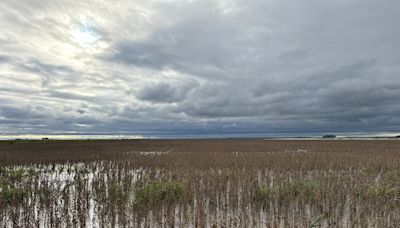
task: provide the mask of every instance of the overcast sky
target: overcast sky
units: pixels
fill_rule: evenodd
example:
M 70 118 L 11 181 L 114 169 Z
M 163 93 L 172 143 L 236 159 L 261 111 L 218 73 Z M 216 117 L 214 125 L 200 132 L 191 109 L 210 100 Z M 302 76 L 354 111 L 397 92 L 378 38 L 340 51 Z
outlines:
M 220 0 L 128 0 L 124 1 L 94 0 L 71 1 L 67 0 L 4 0 L 0 5 L 0 134 L 133 134 L 140 133 L 149 135 L 162 132 L 173 134 L 275 132 L 307 132 L 311 131 L 332 132 L 346 131 L 353 132 L 400 131 L 400 1 L 396 0 Z

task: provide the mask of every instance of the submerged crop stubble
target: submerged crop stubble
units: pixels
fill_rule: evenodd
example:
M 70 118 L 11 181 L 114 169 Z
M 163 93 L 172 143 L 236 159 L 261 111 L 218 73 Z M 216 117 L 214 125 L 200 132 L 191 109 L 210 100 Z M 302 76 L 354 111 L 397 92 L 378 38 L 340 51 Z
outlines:
M 341 227 L 360 226 L 397 227 L 400 223 L 400 140 L 369 141 L 321 140 L 312 141 L 235 140 L 227 140 L 148 140 L 5 142 L 0 143 L 0 225 L 5 226 L 99 226 L 156 227 L 160 226 L 189 227 L 233 227 L 237 226 L 268 227 L 286 226 L 291 227 L 326 227 L 337 226 Z

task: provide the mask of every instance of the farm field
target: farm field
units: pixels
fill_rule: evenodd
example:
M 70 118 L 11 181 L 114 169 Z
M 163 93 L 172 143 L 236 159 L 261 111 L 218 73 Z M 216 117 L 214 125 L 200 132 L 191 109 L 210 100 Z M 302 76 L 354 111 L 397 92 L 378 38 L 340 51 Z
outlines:
M 256 139 L 150 140 L 139 139 L 135 140 L 43 141 L 0 141 L 0 227 L 186 227 L 400 227 L 400 140 L 268 140 Z

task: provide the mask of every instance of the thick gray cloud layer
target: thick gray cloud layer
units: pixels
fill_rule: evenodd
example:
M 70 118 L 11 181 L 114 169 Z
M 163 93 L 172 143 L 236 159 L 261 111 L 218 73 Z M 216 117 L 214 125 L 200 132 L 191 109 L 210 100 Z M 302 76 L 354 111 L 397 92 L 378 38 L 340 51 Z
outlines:
M 400 13 L 400 2 L 395 0 L 382 2 L 371 0 L 326 1 L 316 0 L 301 1 L 295 0 L 208 0 L 94 1 L 6 1 L 0 5 L 0 134 L 38 133 L 142 133 L 150 135 L 154 132 L 181 134 L 188 133 L 314 131 L 399 131 L 400 127 L 400 31 L 397 27 Z

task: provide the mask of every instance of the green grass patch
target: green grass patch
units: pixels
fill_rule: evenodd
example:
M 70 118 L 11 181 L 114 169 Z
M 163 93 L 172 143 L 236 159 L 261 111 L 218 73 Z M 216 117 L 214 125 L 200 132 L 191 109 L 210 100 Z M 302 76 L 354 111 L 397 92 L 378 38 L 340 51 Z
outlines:
M 0 193 L 1 201 L 4 201 L 8 203 L 15 202 L 22 202 L 25 196 L 26 197 L 28 194 L 28 192 L 21 188 L 14 187 L 6 184 L 7 185 L 2 185 L 0 188 Z
M 264 186 L 260 186 L 254 191 L 253 196 L 253 201 L 263 201 L 276 198 L 274 199 L 290 200 L 299 198 L 307 200 L 311 199 L 315 196 L 315 192 L 317 187 L 317 183 L 312 180 L 295 180 L 289 183 L 278 183 L 271 187 Z
M 378 199 L 394 198 L 399 195 L 400 195 L 400 190 L 398 187 L 389 185 L 381 184 L 375 184 L 368 188 L 368 189 L 367 193 L 368 197 Z
M 134 197 L 133 204 L 138 207 L 148 207 L 150 208 L 159 207 L 163 205 L 170 205 L 178 203 L 184 199 L 184 196 L 187 189 L 187 183 L 180 181 L 169 181 L 167 182 L 153 182 L 147 183 L 141 186 L 137 186 L 136 190 L 134 192 Z
M 8 168 L 2 167 L 4 168 L 0 168 L 0 202 L 7 203 L 19 203 L 23 202 L 24 197 L 28 196 L 30 187 L 31 187 L 31 183 L 32 179 L 36 177 L 39 174 L 32 168 Z

